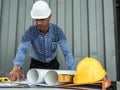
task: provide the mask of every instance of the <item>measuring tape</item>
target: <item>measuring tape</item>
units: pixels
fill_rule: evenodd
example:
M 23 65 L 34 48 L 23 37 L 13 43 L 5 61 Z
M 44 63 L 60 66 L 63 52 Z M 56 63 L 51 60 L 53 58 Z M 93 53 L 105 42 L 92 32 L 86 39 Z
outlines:
M 7 77 L 0 77 L 0 82 L 4 82 L 9 81 L 9 78 Z

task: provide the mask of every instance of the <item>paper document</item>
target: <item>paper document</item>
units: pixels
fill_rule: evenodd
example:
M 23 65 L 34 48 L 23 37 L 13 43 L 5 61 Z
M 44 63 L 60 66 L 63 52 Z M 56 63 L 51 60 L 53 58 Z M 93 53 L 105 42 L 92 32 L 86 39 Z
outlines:
M 27 81 L 8 81 L 6 82 L 0 82 L 0 88 L 4 88 L 5 86 L 5 88 L 10 87 L 20 87 L 18 88 L 22 87 L 20 88 L 25 87 L 31 87 L 32 85 Z

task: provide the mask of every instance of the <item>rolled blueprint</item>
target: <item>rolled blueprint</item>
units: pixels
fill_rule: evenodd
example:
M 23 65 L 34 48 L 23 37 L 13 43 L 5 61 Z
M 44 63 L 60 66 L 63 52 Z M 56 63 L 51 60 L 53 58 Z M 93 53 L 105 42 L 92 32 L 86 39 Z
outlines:
M 48 71 L 44 77 L 44 80 L 47 85 L 52 86 L 59 84 L 57 83 L 58 79 L 58 75 L 56 71 L 51 70 L 49 71 Z
M 40 82 L 45 82 L 44 79 L 45 74 L 50 70 L 42 69 L 30 69 L 27 73 L 27 79 L 30 83 L 34 84 L 38 84 Z
M 58 74 L 69 74 L 74 75 L 75 73 L 75 71 L 63 70 L 56 70 L 42 69 L 30 69 L 27 73 L 27 79 L 30 83 L 34 84 L 38 84 L 43 82 L 50 86 L 53 86 L 58 84 Z
M 74 75 L 75 73 L 75 71 L 61 70 L 49 70 L 44 77 L 44 80 L 47 85 L 52 86 L 60 84 L 58 82 L 58 74 L 65 74 Z
M 54 70 L 59 74 L 67 74 L 74 75 L 75 73 L 75 71 L 71 70 Z

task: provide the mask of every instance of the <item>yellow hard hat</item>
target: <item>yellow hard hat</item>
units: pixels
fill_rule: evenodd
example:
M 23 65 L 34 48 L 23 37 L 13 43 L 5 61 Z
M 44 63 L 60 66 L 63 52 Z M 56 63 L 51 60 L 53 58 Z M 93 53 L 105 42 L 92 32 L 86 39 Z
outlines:
M 78 64 L 76 68 L 76 72 L 73 78 L 73 82 L 76 84 L 87 84 L 96 82 L 104 78 L 106 74 L 106 72 L 99 61 L 94 58 L 91 58 L 87 57 L 83 59 L 78 63 Z

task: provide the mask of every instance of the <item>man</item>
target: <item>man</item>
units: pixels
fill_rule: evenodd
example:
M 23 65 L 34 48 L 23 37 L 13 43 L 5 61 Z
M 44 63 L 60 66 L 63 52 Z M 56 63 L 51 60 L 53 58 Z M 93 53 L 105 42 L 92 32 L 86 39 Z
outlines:
M 67 41 L 65 36 L 63 32 L 57 25 L 50 23 L 51 15 L 51 10 L 48 5 L 45 1 L 39 0 L 34 3 L 31 12 L 31 16 L 33 20 L 34 18 L 35 24 L 36 25 L 31 25 L 26 31 L 22 37 L 20 44 L 17 51 L 16 55 L 14 59 L 14 66 L 9 75 L 10 80 L 14 81 L 17 80 L 24 80 L 25 78 L 25 76 L 21 71 L 22 66 L 24 62 L 25 56 L 30 46 L 31 45 L 32 45 L 32 49 L 30 55 L 31 59 L 30 68 L 50 69 L 59 69 L 59 64 L 57 60 L 56 53 L 57 45 L 59 44 L 63 53 L 63 54 L 65 58 L 66 65 L 69 71 L 70 70 L 75 70 L 75 64 L 72 53 L 71 52 Z

